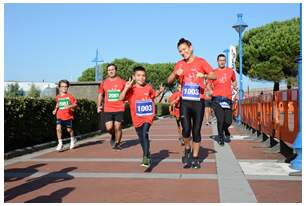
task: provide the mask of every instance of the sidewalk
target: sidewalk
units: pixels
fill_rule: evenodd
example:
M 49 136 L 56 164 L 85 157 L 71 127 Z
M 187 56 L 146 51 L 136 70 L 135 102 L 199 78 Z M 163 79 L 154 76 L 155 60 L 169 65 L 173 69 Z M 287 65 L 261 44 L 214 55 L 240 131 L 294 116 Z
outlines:
M 288 202 L 297 203 L 302 201 L 302 177 L 289 176 L 290 169 L 288 164 L 279 162 L 284 158 L 281 154 L 273 152 L 258 139 L 250 139 L 247 134 L 243 133 L 234 126 L 230 130 L 234 137 L 232 141 L 221 148 L 210 136 L 216 133 L 216 125 L 207 126 L 203 124 L 200 157 L 203 161 L 200 169 L 182 169 L 181 157 L 183 147 L 179 145 L 175 119 L 166 118 L 154 122 L 150 131 L 151 151 L 153 162 L 151 170 L 139 166 L 142 153 L 134 128 L 126 129 L 123 134 L 123 151 L 113 151 L 110 146 L 108 134 L 78 142 L 78 147 L 73 150 L 65 150 L 57 153 L 53 148 L 5 161 L 5 202 L 125 202 L 232 202 Z M 67 144 L 65 148 L 70 148 Z

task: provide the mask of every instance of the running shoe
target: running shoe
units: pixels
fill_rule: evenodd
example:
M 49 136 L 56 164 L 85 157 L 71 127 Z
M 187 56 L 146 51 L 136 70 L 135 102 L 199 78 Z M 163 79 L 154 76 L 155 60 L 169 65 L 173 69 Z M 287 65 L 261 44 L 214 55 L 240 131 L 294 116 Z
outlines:
M 183 157 L 182 158 L 183 168 L 190 168 L 191 166 L 192 161 L 191 158 L 192 160 L 192 155 L 191 150 L 185 150 L 185 153 Z
M 59 151 L 61 151 L 63 148 L 63 144 L 61 143 L 60 142 L 57 146 L 56 150 Z
M 151 159 L 148 157 L 144 156 L 142 161 L 141 166 L 148 168 L 151 166 Z
M 120 143 L 115 143 L 112 148 L 114 150 L 121 150 L 122 148 L 120 145 Z
M 192 164 L 192 168 L 194 169 L 198 169 L 201 168 L 199 159 L 197 158 L 193 158 Z
M 112 135 L 110 142 L 111 146 L 113 147 L 115 144 L 115 135 Z
M 75 146 L 75 142 L 76 144 L 77 140 L 75 137 L 72 137 L 70 143 L 70 149 L 73 149 Z

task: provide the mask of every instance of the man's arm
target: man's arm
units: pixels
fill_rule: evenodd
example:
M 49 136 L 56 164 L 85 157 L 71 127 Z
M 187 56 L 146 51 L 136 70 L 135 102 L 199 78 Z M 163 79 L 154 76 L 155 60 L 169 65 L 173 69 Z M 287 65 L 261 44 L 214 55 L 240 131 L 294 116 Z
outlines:
M 102 93 L 100 93 L 98 94 L 97 107 L 97 111 L 99 114 L 102 110 L 102 105 L 101 107 L 102 101 Z

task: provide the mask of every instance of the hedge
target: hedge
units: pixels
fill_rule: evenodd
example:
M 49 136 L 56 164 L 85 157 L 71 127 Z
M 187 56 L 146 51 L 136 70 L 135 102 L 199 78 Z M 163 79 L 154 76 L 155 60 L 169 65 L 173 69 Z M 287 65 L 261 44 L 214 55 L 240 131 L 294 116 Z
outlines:
M 55 99 L 47 98 L 14 97 L 4 99 L 4 114 L 5 152 L 15 149 L 30 146 L 55 140 L 56 136 L 55 128 L 56 124 L 56 119 L 52 112 L 55 106 Z M 98 125 L 99 117 L 96 111 L 96 102 L 84 99 L 78 99 L 78 107 L 75 111 L 75 117 L 74 126 L 76 135 L 82 134 L 98 130 Z M 63 133 L 64 137 L 68 133 Z
M 55 129 L 56 123 L 56 119 L 52 112 L 55 106 L 55 99 L 47 98 L 14 97 L 4 98 L 4 122 L 5 144 L 5 152 L 34 145 L 48 142 L 56 140 L 56 133 Z M 75 111 L 75 119 L 73 127 L 76 135 L 83 134 L 99 130 L 100 118 L 97 113 L 96 102 L 85 99 L 78 99 L 78 107 Z M 169 114 L 168 108 L 168 104 L 156 103 L 156 115 L 161 116 Z M 124 115 L 124 127 L 130 126 L 132 122 L 131 121 L 130 110 L 128 104 L 126 104 L 126 109 Z M 69 136 L 66 131 L 64 130 L 63 137 Z

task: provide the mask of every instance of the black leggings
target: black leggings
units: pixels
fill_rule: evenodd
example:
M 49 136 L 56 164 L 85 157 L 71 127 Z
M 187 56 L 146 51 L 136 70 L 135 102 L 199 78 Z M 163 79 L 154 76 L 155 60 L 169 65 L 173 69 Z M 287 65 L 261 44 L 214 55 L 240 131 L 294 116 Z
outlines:
M 176 119 L 177 127 L 180 128 L 181 126 L 181 119 L 179 118 L 180 119 Z
M 199 143 L 201 140 L 201 130 L 203 119 L 205 106 L 204 104 L 204 100 L 199 101 L 181 100 L 180 115 L 181 113 L 181 123 L 183 128 L 182 135 L 185 138 L 189 138 L 192 131 L 193 142 Z
M 150 149 L 149 134 L 149 130 L 151 125 L 149 123 L 145 123 L 140 127 L 135 128 L 143 151 L 143 156 L 149 157 L 150 155 Z
M 220 137 L 224 137 L 224 131 L 227 131 L 230 126 L 232 123 L 232 110 L 227 108 L 222 108 L 217 101 L 213 101 L 212 104 L 213 110 L 214 108 L 215 115 L 217 119 L 218 136 Z

